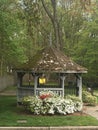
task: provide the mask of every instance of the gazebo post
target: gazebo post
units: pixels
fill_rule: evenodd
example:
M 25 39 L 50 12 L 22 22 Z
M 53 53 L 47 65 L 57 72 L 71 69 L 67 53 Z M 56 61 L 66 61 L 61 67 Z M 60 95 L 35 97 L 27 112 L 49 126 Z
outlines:
M 38 83 L 38 76 L 36 74 L 34 77 L 34 94 L 36 97 L 36 90 Z
M 23 77 L 25 73 L 23 72 L 17 72 L 17 102 L 18 100 L 17 105 L 21 102 L 20 98 L 22 94 L 22 92 L 20 88 L 22 87 L 22 83 Z
M 20 83 L 21 84 L 19 73 L 17 71 L 17 106 L 18 106 L 20 101 L 19 100 L 19 88 L 21 87 Z
M 63 95 L 62 93 L 63 98 L 65 94 L 64 93 L 64 87 L 65 75 L 61 75 L 60 77 L 61 81 L 62 79 L 61 86 L 63 90 Z
M 17 77 L 18 87 L 21 87 L 22 85 L 22 83 L 23 77 L 25 73 L 21 72 L 17 72 Z
M 78 93 L 79 98 L 82 100 L 82 78 L 81 74 L 77 74 L 77 81 Z
M 18 72 L 17 74 L 17 87 L 18 87 L 22 86 L 20 85 L 21 83 L 20 77 Z

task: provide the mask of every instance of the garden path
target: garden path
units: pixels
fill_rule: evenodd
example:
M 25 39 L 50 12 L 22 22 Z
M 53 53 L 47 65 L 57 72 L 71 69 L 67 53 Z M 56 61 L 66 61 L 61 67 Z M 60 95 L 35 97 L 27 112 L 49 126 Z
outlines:
M 0 95 L 9 96 L 15 96 L 17 92 L 14 90 L 6 90 L 8 91 L 4 91 L 0 92 Z
M 84 106 L 83 113 L 85 113 L 96 118 L 98 121 L 98 105 L 94 106 Z

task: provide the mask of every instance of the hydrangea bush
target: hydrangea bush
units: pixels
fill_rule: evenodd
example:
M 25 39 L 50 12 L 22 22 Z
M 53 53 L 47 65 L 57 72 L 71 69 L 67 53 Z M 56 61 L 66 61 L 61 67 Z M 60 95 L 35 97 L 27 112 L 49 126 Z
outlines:
M 51 91 L 43 91 L 39 93 L 41 94 L 40 95 L 35 97 L 33 96 L 24 97 L 22 101 L 22 103 L 25 107 L 28 110 L 34 114 L 38 115 L 41 114 L 62 114 L 64 115 L 73 113 L 77 111 L 81 111 L 82 109 L 82 101 L 77 98 L 77 100 L 74 96 L 74 98 L 70 97 L 69 98 L 67 97 L 66 99 L 62 97 L 59 96 Z

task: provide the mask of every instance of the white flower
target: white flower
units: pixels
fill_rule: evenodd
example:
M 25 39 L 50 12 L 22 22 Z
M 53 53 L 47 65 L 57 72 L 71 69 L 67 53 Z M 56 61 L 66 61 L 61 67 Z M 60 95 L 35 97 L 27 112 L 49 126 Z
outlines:
M 81 111 L 82 109 L 83 104 L 82 103 L 77 97 L 69 96 L 69 100 L 67 97 L 67 99 L 61 98 L 63 97 L 58 96 L 52 92 L 50 91 L 44 91 L 40 92 L 40 95 L 48 95 L 48 94 L 52 96 L 48 96 L 50 97 L 43 99 L 45 100 L 40 99 L 38 96 L 34 97 L 28 96 L 30 97 L 25 97 L 23 100 L 23 104 L 26 105 L 24 104 L 28 105 L 29 110 L 34 114 L 38 115 L 39 114 L 61 114 L 65 115 L 67 114 L 74 113 L 76 111 Z
M 49 109 L 48 114 L 54 114 L 54 110 L 53 106 Z

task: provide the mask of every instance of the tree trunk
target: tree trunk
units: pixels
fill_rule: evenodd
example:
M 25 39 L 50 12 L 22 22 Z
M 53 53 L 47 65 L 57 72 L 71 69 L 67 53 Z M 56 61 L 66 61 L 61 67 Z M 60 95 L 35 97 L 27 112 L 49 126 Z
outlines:
M 44 0 L 40 0 L 42 1 L 42 4 L 44 8 L 52 23 L 54 29 L 55 41 L 55 45 L 57 49 L 60 49 L 61 47 L 61 39 L 60 32 L 60 28 L 57 17 L 56 4 L 56 0 L 51 0 L 51 2 L 53 10 L 53 16 L 45 4 L 45 1 Z

